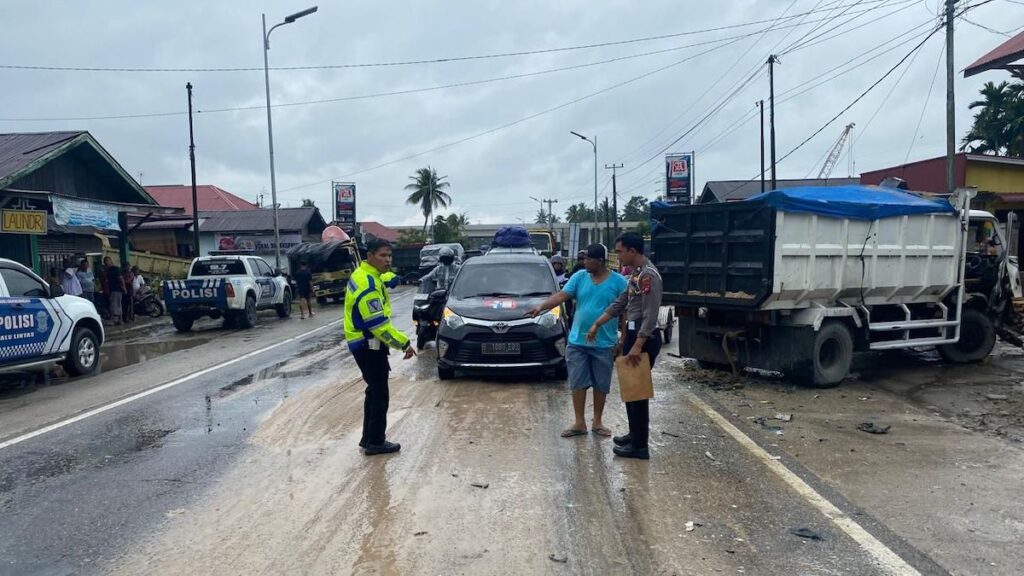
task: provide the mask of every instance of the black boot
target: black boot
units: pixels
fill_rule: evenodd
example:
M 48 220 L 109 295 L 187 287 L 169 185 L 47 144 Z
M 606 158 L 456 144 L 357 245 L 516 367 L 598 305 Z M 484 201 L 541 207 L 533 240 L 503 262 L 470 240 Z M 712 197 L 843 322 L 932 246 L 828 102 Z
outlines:
M 399 452 L 401 447 L 399 443 L 394 443 L 385 441 L 382 445 L 367 445 L 364 449 L 364 453 L 369 456 L 370 455 L 386 454 Z
M 647 460 L 650 458 L 648 448 L 639 449 L 630 444 L 625 446 L 617 446 L 613 448 L 613 453 L 618 456 L 625 458 L 634 458 L 643 460 Z
M 618 446 L 625 446 L 631 444 L 632 439 L 630 434 L 628 432 L 627 434 L 613 437 L 613 442 Z

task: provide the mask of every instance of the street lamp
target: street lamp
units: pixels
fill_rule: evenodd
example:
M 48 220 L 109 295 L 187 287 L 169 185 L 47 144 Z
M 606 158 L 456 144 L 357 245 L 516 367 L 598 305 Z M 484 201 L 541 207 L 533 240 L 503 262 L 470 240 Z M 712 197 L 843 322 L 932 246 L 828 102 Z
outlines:
M 268 31 L 266 25 L 266 15 L 262 14 L 263 26 L 264 66 L 265 76 L 266 98 L 268 129 L 269 152 L 273 213 L 273 220 L 275 244 L 275 268 L 279 269 L 281 265 L 280 258 L 280 238 L 278 205 L 276 191 L 276 179 L 274 161 L 274 147 L 272 127 L 271 100 L 270 94 L 268 53 L 270 48 L 269 38 L 274 29 L 283 25 L 292 23 L 305 16 L 315 13 L 319 9 L 315 6 L 286 17 L 283 22 L 277 24 Z
M 594 227 L 595 235 L 599 227 L 598 214 L 598 188 L 597 184 L 598 178 L 598 167 L 597 144 L 597 138 L 596 134 L 592 140 L 574 131 L 570 131 L 571 134 L 576 136 L 579 138 L 592 144 L 594 153 Z M 591 243 L 594 243 L 593 238 L 591 238 Z

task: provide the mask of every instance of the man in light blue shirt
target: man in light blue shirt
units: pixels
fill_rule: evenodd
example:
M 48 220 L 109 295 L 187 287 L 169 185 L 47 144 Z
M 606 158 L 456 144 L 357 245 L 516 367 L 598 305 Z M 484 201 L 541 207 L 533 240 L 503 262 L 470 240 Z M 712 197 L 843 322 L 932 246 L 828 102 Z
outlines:
M 570 300 L 575 300 L 575 311 L 566 354 L 576 422 L 562 433 L 562 437 L 572 437 L 586 434 L 585 407 L 588 388 L 593 388 L 594 404 L 593 432 L 601 436 L 610 436 L 611 432 L 602 422 L 605 401 L 610 389 L 615 357 L 615 348 L 618 342 L 617 329 L 614 323 L 607 323 L 600 328 L 593 342 L 587 341 L 587 331 L 610 305 L 627 289 L 628 284 L 625 278 L 608 270 L 606 265 L 608 253 L 607 248 L 599 243 L 586 248 L 585 269 L 572 275 L 565 287 L 527 315 L 536 316 Z

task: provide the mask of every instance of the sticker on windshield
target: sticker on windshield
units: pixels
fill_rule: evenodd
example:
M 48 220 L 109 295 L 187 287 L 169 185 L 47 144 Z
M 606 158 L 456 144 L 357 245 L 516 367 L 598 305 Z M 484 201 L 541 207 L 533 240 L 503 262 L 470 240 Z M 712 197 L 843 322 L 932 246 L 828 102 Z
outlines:
M 517 300 L 499 299 L 484 299 L 484 307 L 496 310 L 513 310 L 517 309 Z

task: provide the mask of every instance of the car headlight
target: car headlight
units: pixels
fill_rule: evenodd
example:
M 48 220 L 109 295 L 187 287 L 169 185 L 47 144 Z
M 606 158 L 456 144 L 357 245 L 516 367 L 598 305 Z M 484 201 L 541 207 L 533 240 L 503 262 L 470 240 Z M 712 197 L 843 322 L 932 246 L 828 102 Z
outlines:
M 445 308 L 443 315 L 444 321 L 447 327 L 453 329 L 458 329 L 465 325 L 464 319 L 460 316 L 456 314 L 449 308 Z
M 557 323 L 558 319 L 558 314 L 552 311 L 539 316 L 535 320 L 538 325 L 542 327 L 550 329 L 555 327 Z

